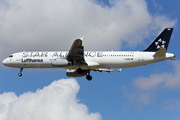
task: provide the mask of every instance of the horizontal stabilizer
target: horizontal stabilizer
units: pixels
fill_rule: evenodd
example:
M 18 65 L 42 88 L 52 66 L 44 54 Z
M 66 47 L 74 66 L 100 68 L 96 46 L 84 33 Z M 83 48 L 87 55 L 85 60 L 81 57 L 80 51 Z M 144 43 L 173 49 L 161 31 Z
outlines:
M 157 57 L 162 57 L 166 55 L 166 48 L 162 48 L 160 49 L 152 56 Z
M 169 58 L 171 59 L 167 59 L 170 60 L 177 61 L 175 60 L 177 59 Z

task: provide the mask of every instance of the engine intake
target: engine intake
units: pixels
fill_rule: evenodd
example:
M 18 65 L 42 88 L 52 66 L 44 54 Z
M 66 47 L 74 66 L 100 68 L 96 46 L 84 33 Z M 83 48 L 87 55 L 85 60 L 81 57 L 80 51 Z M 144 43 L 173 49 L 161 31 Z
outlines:
M 82 72 L 80 74 L 77 70 L 73 69 L 67 69 L 66 71 L 66 75 L 69 77 L 77 77 L 86 76 L 87 71 L 86 70 L 82 70 Z

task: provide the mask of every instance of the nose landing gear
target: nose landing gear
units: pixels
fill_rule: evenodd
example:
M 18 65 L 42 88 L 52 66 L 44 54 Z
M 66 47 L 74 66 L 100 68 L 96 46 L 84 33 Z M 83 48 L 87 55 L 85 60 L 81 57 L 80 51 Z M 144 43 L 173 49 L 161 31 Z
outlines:
M 20 68 L 20 73 L 18 73 L 18 76 L 21 77 L 22 76 L 22 72 L 23 68 Z

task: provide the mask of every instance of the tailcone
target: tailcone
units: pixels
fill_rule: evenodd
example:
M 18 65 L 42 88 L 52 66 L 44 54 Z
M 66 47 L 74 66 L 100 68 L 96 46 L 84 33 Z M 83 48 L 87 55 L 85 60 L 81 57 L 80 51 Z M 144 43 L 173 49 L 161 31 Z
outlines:
M 172 60 L 176 60 L 174 59 L 173 59 L 174 57 L 175 59 L 176 55 L 171 53 L 166 53 L 166 59 Z

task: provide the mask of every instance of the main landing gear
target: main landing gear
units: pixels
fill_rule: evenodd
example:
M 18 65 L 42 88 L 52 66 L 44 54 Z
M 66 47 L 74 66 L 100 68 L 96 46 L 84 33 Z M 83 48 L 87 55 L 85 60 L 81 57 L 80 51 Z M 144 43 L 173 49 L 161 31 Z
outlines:
M 90 81 L 92 80 L 92 76 L 91 75 L 87 75 L 86 78 L 89 82 Z
M 22 72 L 23 68 L 20 68 L 20 73 L 18 73 L 18 76 L 21 77 L 22 76 Z
M 92 76 L 90 74 L 90 70 L 83 70 L 80 68 L 78 68 L 77 71 L 79 74 L 86 74 L 86 78 L 89 82 L 90 81 L 92 80 Z
M 92 75 L 91 77 L 90 72 L 89 70 L 86 76 L 86 79 L 89 81 L 93 80 L 92 79 Z

